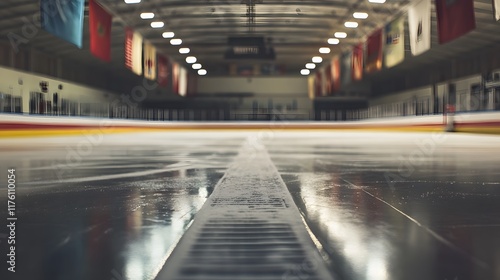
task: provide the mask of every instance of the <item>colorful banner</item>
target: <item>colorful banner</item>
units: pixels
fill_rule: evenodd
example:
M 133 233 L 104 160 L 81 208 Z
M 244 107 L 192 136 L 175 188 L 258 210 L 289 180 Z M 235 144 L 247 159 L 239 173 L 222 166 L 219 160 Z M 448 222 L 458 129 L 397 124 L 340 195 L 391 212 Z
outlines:
M 474 11 L 474 0 L 436 0 L 436 9 L 438 22 L 439 38 L 440 44 L 444 44 L 460 37 L 475 29 L 476 25 Z
M 339 56 L 337 56 L 332 59 L 331 66 L 332 86 L 332 94 L 335 92 L 339 91 L 341 87 L 341 73 L 340 60 Z
M 93 55 L 107 62 L 111 61 L 111 38 L 112 16 L 104 9 L 94 0 L 89 0 L 89 22 L 90 44 L 90 50 Z
M 150 80 L 156 80 L 156 66 L 157 62 L 156 61 L 157 57 L 156 53 L 156 49 L 153 45 L 149 43 L 145 43 L 144 46 L 144 77 Z
M 169 74 L 170 76 L 168 65 L 168 60 L 165 56 L 161 55 L 158 55 L 158 83 L 160 87 L 167 87 L 169 82 Z
M 84 6 L 85 0 L 40 0 L 40 17 L 41 27 L 48 32 L 75 45 L 79 48 L 82 48 L 83 27 L 84 19 Z
M 360 43 L 362 44 L 355 45 L 353 49 L 352 70 L 352 80 L 357 81 L 362 80 L 363 76 L 363 60 L 364 44 Z
M 493 0 L 493 8 L 495 16 L 495 19 L 498 21 L 500 21 L 500 0 Z
M 366 51 L 366 63 L 365 68 L 367 73 L 372 73 L 376 71 L 380 71 L 382 67 L 382 28 L 373 33 L 368 37 Z
M 143 47 L 142 45 L 143 41 L 142 37 L 138 32 L 134 32 L 131 28 L 127 27 L 125 30 L 126 35 L 125 36 L 125 66 L 137 75 L 142 75 L 142 53 Z
M 308 95 L 311 100 L 312 100 L 316 97 L 314 95 L 315 81 L 315 75 L 309 75 L 308 78 Z
M 404 27 L 404 17 L 399 18 L 386 25 L 385 30 L 385 34 L 384 59 L 384 63 L 387 68 L 390 68 L 400 63 L 404 60 L 405 56 Z
M 409 8 L 408 13 L 409 36 L 410 42 L 411 51 L 414 56 L 419 55 L 425 52 L 431 48 L 431 0 L 421 0 Z
M 183 67 L 179 67 L 178 84 L 178 92 L 180 96 L 186 96 L 187 94 L 188 78 L 188 74 L 187 70 Z
M 351 83 L 352 73 L 352 51 L 348 51 L 350 52 L 345 53 L 342 55 L 341 72 L 341 84 L 343 85 L 347 85 Z

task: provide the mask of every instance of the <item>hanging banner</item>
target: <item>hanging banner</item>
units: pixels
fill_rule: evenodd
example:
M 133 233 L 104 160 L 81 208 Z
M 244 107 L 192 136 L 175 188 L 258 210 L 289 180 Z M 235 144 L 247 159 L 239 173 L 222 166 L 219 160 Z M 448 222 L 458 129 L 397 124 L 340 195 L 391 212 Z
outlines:
M 495 16 L 495 19 L 498 21 L 500 21 L 500 0 L 493 0 L 493 8 Z
M 352 50 L 348 52 L 343 54 L 342 57 L 341 76 L 341 83 L 343 86 L 347 85 L 351 83 L 352 73 Z
M 142 36 L 138 32 L 134 32 L 131 28 L 127 27 L 125 30 L 125 66 L 130 70 L 137 75 L 142 75 L 142 42 L 143 44 Z
M 315 77 L 315 75 L 309 75 L 308 78 L 308 95 L 311 100 L 313 100 L 315 96 L 314 95 Z
M 83 29 L 84 17 L 84 8 L 85 0 L 67 0 L 63 1 L 59 0 L 40 0 L 40 19 L 41 27 L 46 31 L 54 35 L 75 45 L 79 48 L 82 48 Z
M 384 59 L 384 63 L 387 68 L 390 68 L 400 63 L 404 60 L 405 56 L 404 28 L 404 17 L 399 18 L 386 25 L 385 30 L 385 34 Z
M 365 68 L 367 73 L 372 73 L 376 71 L 380 71 L 382 67 L 382 28 L 373 33 L 369 36 L 367 41 L 366 58 L 366 63 Z
M 337 56 L 332 59 L 331 66 L 332 85 L 332 89 L 331 93 L 333 94 L 335 92 L 339 91 L 341 87 L 341 73 L 340 60 L 339 56 Z
M 168 61 L 168 60 L 165 56 L 161 55 L 158 55 L 158 83 L 160 87 L 167 87 L 168 85 L 170 72 L 169 74 Z
M 179 94 L 179 77 L 180 67 L 178 63 L 173 62 L 172 65 L 172 89 L 175 94 Z
M 188 74 L 187 70 L 183 67 L 179 67 L 178 82 L 178 92 L 180 96 L 185 96 L 187 95 L 188 79 Z
M 156 60 L 157 56 L 156 53 L 156 49 L 153 45 L 149 43 L 145 43 L 144 46 L 144 77 L 150 80 L 156 80 L 156 64 L 157 64 Z
M 408 13 L 409 36 L 410 42 L 411 51 L 414 56 L 420 55 L 425 52 L 431 48 L 431 0 L 421 0 L 409 8 Z
M 436 0 L 436 9 L 438 22 L 439 38 L 440 44 L 444 44 L 456 39 L 468 33 L 476 28 L 474 9 L 474 0 Z
M 320 70 L 318 69 L 315 74 L 315 86 L 314 93 L 315 97 L 321 96 L 322 94 L 322 74 Z
M 89 0 L 89 22 L 90 44 L 90 50 L 93 55 L 102 60 L 107 62 L 111 61 L 111 36 L 112 16 L 94 0 Z
M 360 43 L 362 44 L 355 45 L 353 49 L 352 70 L 352 79 L 353 81 L 357 81 L 362 80 L 363 76 L 363 60 L 364 44 Z
M 331 65 L 327 65 L 324 70 L 325 82 L 325 95 L 327 96 L 331 95 L 332 91 L 332 72 L 331 74 L 332 69 Z

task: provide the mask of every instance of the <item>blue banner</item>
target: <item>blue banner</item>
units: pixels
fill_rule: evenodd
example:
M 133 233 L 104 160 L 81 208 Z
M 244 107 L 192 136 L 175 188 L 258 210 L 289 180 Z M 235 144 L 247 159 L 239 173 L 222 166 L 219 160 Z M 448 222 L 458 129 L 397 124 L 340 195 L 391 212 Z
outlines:
M 84 13 L 84 4 L 85 0 L 41 0 L 40 4 L 41 14 L 41 24 L 43 29 L 52 34 L 67 41 L 76 45 L 77 47 L 82 48 L 83 27 Z

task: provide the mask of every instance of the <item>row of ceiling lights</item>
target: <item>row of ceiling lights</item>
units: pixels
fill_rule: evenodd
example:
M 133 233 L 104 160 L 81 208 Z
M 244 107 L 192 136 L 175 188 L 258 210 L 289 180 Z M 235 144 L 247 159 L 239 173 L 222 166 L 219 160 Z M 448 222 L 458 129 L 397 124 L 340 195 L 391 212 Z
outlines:
M 197 63 L 197 58 L 194 56 L 187 56 L 185 60 L 187 64 L 191 64 L 193 69 L 197 71 L 199 75 L 203 76 L 207 74 L 207 70 L 203 69 L 201 64 Z M 176 33 L 169 31 L 167 32 L 163 32 L 162 35 L 163 38 L 170 39 L 170 44 L 174 46 L 180 46 L 182 43 L 182 39 L 178 38 L 174 38 Z M 151 12 L 144 12 L 140 14 L 140 19 L 147 20 L 155 18 L 155 14 Z M 164 27 L 164 22 L 160 21 L 154 21 L 150 23 L 151 27 L 156 29 Z M 178 49 L 180 54 L 190 54 L 190 49 L 186 47 L 182 47 Z M 140 3 L 141 0 L 123 0 L 129 4 L 136 3 Z
M 322 63 L 323 59 L 319 56 L 312 57 L 312 62 L 306 63 L 305 68 L 300 71 L 301 75 L 306 76 L 310 74 L 312 70 L 316 68 L 316 64 Z M 331 45 L 336 45 L 340 43 L 340 39 L 347 38 L 347 32 L 334 32 L 334 38 L 329 38 L 326 42 Z M 363 20 L 368 18 L 368 13 L 362 12 L 353 12 L 353 18 Z M 346 21 L 343 25 L 347 28 L 356 28 L 359 26 L 358 22 L 352 21 Z M 328 54 L 332 51 L 327 47 L 321 47 L 318 51 L 322 54 Z M 367 0 L 371 3 L 381 4 L 386 2 L 386 0 Z

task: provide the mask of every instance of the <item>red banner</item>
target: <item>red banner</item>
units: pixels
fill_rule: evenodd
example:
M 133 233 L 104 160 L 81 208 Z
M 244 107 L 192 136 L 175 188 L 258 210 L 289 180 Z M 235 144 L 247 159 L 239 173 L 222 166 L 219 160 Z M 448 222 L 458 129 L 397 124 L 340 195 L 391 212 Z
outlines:
M 438 23 L 439 37 L 439 43 L 442 44 L 449 42 L 462 36 L 475 29 L 476 25 L 474 11 L 474 0 L 435 0 Z
M 168 85 L 170 72 L 169 74 L 168 62 L 168 59 L 164 56 L 159 54 L 158 59 L 158 82 L 160 87 L 167 87 Z
M 367 41 L 366 54 L 366 65 L 365 65 L 367 73 L 371 73 L 376 71 L 380 71 L 382 68 L 382 29 L 379 29 L 369 36 Z
M 93 55 L 105 61 L 109 62 L 111 59 L 111 36 L 112 16 L 97 3 L 93 0 L 89 0 L 89 22 L 90 44 L 90 50 Z
M 362 43 L 355 46 L 354 45 L 353 51 L 352 72 L 352 80 L 357 81 L 361 80 L 363 77 L 363 56 L 364 48 L 363 50 L 363 45 Z

